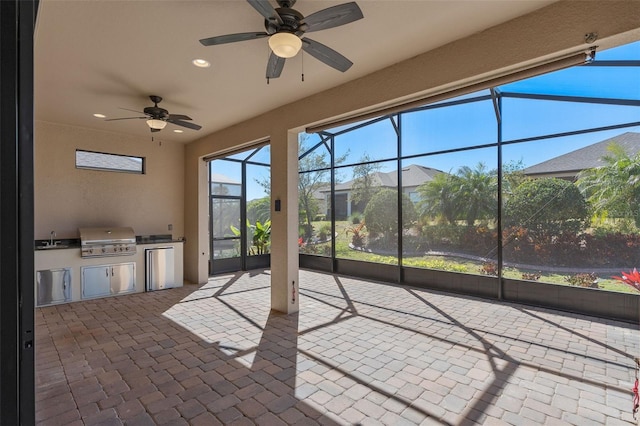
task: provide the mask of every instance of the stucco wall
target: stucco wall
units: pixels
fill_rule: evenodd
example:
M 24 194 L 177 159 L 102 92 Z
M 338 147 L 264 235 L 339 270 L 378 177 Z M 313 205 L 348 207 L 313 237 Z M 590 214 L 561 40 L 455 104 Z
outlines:
M 43 122 L 35 122 L 35 239 L 47 239 L 53 229 L 59 238 L 78 238 L 78 228 L 86 226 L 132 226 L 137 235 L 158 234 L 171 234 L 175 237 L 184 237 L 184 148 L 183 144 L 151 141 L 151 137 L 143 139 L 118 134 Z M 75 149 L 146 157 L 146 175 L 75 169 Z M 173 225 L 173 231 L 168 231 L 168 224 Z
M 185 247 L 185 276 L 193 281 L 204 282 L 206 278 L 206 246 L 207 232 L 206 209 L 200 204 L 207 199 L 199 191 L 207 190 L 205 185 L 197 181 L 201 178 L 202 156 L 221 151 L 255 140 L 271 138 L 272 152 L 287 152 L 272 145 L 290 142 L 288 133 L 330 119 L 416 97 L 470 84 L 550 57 L 588 47 L 584 42 L 585 33 L 596 32 L 600 35 L 596 44 L 602 49 L 640 39 L 640 1 L 625 1 L 562 1 L 469 37 L 459 40 L 340 86 L 284 106 L 249 120 L 234 125 L 189 144 L 185 154 L 185 203 L 186 237 L 192 243 Z M 289 175 L 295 172 L 295 165 L 290 165 L 288 170 L 283 158 L 272 157 L 272 192 L 288 194 Z M 279 233 L 286 238 L 288 227 L 273 223 L 272 238 L 280 241 Z M 294 253 L 287 253 L 288 259 L 293 261 Z M 288 219 L 297 220 L 297 215 Z

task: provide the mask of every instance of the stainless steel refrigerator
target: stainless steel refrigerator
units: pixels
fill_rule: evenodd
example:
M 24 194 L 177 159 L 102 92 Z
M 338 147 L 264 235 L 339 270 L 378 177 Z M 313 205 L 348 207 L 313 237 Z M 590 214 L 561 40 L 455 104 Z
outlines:
M 176 287 L 174 264 L 174 247 L 163 247 L 145 250 L 146 258 L 146 291 L 153 291 Z

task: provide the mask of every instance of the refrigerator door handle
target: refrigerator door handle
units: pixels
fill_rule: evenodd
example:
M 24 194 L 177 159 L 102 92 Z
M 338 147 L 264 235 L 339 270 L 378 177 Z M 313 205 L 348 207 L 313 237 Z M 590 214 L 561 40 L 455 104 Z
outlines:
M 152 252 L 149 250 L 146 251 L 147 263 L 146 276 L 146 280 L 147 291 L 151 291 L 154 290 L 153 285 L 151 281 L 152 273 L 151 273 L 153 266 L 153 259 Z

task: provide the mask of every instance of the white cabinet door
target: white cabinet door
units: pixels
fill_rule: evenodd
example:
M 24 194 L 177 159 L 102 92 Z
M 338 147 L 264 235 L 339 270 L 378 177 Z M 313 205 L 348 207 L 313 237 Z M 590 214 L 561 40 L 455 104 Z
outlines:
M 110 284 L 111 294 L 115 294 L 135 291 L 135 263 L 124 263 L 122 264 L 111 265 L 111 280 Z
M 106 296 L 135 291 L 135 263 L 123 263 L 121 264 L 95 266 L 87 266 L 81 268 L 82 282 L 82 298 L 86 299 Z
M 110 285 L 111 277 L 111 266 L 92 266 L 90 267 L 81 267 L 82 283 L 82 298 L 85 299 L 111 295 Z

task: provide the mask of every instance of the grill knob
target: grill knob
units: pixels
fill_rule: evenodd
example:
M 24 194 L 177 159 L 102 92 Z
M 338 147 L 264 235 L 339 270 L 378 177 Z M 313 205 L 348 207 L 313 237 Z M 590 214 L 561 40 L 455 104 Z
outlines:
M 106 252 L 106 248 L 102 248 L 102 252 L 105 253 Z

